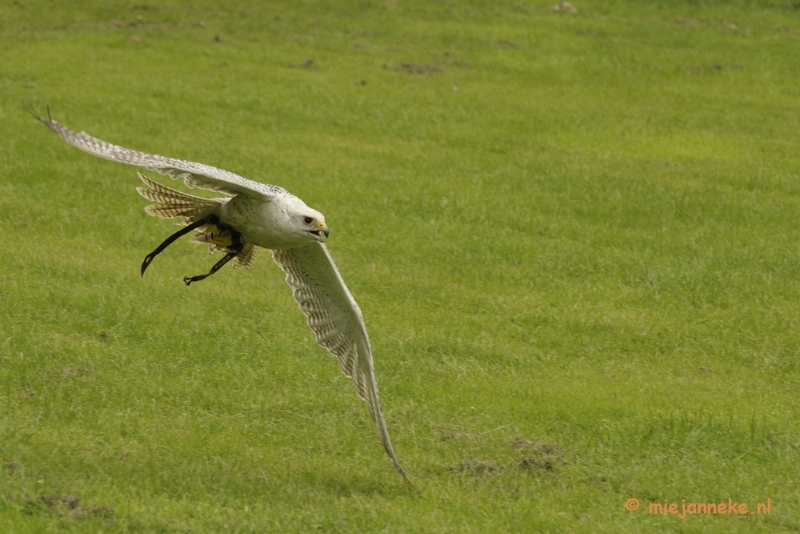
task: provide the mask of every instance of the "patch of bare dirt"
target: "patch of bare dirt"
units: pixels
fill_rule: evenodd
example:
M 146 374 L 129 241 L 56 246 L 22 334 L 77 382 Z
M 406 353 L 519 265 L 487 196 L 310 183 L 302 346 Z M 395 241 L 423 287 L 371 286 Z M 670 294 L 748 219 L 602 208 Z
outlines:
M 545 443 L 535 443 L 518 436 L 512 443 L 512 447 L 523 455 L 506 466 L 500 466 L 483 460 L 471 459 L 449 468 L 446 470 L 460 475 L 476 478 L 485 478 L 505 472 L 522 471 L 554 471 L 558 464 L 565 462 L 564 455 L 556 446 Z
M 77 495 L 55 495 L 47 494 L 34 498 L 29 498 L 24 501 L 26 506 L 31 510 L 46 510 L 62 516 L 67 516 L 73 519 L 79 520 L 89 517 L 98 517 L 108 519 L 114 517 L 115 513 L 112 507 L 104 506 L 96 506 L 88 507 L 80 506 L 81 496 Z
M 20 461 L 13 460 L 5 464 L 5 468 L 8 474 L 12 475 L 22 470 L 23 467 Z
M 677 18 L 673 21 L 677 23 L 688 26 L 722 26 L 728 29 L 733 30 L 738 30 L 738 25 L 732 22 L 722 21 L 707 20 L 703 19 L 687 18 Z
M 745 67 L 739 64 L 730 64 L 726 65 L 718 64 L 712 64 L 710 65 L 680 65 L 679 67 L 683 70 L 689 72 L 712 71 L 735 70 L 741 70 Z
M 496 41 L 496 45 L 500 46 L 501 47 L 515 49 L 519 48 L 519 45 L 513 41 L 501 39 L 501 40 Z
M 383 68 L 394 71 L 403 71 L 412 74 L 426 74 L 430 75 L 442 72 L 442 68 L 433 64 L 421 64 L 403 63 L 399 65 L 384 65 Z
M 313 58 L 308 58 L 305 62 L 296 64 L 289 65 L 289 68 L 295 68 L 312 69 L 316 68 Z
M 554 445 L 543 443 L 533 443 L 518 437 L 512 445 L 517 450 L 524 451 L 525 456 L 517 461 L 516 467 L 523 470 L 533 470 L 537 469 L 548 470 L 553 470 L 555 466 L 558 462 L 563 461 L 560 451 Z

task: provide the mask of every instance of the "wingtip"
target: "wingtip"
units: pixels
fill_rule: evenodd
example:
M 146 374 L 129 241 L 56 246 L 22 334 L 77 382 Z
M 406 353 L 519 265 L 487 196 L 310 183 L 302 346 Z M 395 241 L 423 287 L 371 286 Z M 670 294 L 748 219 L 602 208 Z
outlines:
M 51 112 L 49 104 L 46 105 L 47 117 L 46 119 L 41 116 L 36 109 L 33 103 L 29 101 L 30 112 L 34 118 L 51 129 L 57 132 L 58 123 L 52 119 Z
M 33 103 L 34 102 L 28 101 L 29 107 L 29 112 L 33 117 L 42 122 L 45 122 L 40 115 L 36 109 Z

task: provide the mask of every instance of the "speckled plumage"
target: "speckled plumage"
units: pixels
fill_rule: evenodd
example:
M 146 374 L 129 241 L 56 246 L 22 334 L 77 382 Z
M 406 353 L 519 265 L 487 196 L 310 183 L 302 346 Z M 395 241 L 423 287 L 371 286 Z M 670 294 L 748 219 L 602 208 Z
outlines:
M 70 144 L 86 152 L 106 159 L 143 167 L 177 179 L 182 178 L 188 187 L 195 187 L 225 193 L 233 196 L 242 193 L 251 196 L 259 196 L 263 198 L 270 198 L 288 193 L 283 188 L 250 180 L 228 171 L 204 164 L 149 154 L 129 149 L 100 140 L 89 135 L 84 132 L 78 133 L 54 121 L 49 120 L 41 120 Z
M 188 186 L 219 192 L 233 197 L 206 199 L 171 189 L 139 174 L 146 187 L 136 188 L 141 195 L 155 204 L 145 207 L 147 214 L 162 218 L 182 218 L 185 225 L 196 223 L 194 242 L 209 243 L 209 252 L 232 251 L 236 254 L 234 265 L 250 267 L 259 246 L 272 249 L 273 259 L 286 274 L 286 279 L 319 344 L 337 357 L 342 372 L 353 380 L 358 395 L 366 401 L 386 451 L 399 473 L 406 475 L 393 450 L 381 407 L 370 342 L 361 312 L 339 273 L 320 233 L 328 235 L 323 216 L 280 187 L 256 182 L 227 171 L 203 164 L 148 154 L 108 143 L 83 133 L 77 133 L 50 119 L 40 120 L 70 144 L 93 155 L 119 162 L 144 167 L 183 181 Z M 243 247 L 231 250 L 231 229 L 240 234 Z M 209 215 L 218 216 L 223 228 L 204 222 Z

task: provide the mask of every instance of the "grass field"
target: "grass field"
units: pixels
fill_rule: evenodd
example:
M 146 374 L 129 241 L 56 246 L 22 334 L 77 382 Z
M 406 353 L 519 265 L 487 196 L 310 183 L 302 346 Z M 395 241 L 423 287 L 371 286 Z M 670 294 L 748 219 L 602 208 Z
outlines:
M 574 1 L 577 12 L 551 10 L 552 1 L 346 2 L 157 2 L 148 0 L 3 2 L 0 6 L 0 206 L 5 246 L 0 301 L 0 532 L 263 532 L 267 531 L 406 532 L 796 532 L 800 527 L 800 220 L 800 4 L 793 2 Z M 330 249 L 367 320 L 389 430 L 401 462 L 419 478 L 407 484 L 387 460 L 367 410 L 331 356 L 317 346 L 277 266 L 263 250 L 251 271 L 227 269 L 187 289 L 181 278 L 206 271 L 217 259 L 185 241 L 172 246 L 139 278 L 140 261 L 176 227 L 146 216 L 134 169 L 73 150 L 29 115 L 28 103 L 62 123 L 123 146 L 214 165 L 288 189 L 327 216 Z M 729 503 L 747 503 L 747 513 L 680 515 L 650 513 L 650 503 Z M 754 513 L 759 503 L 770 503 L 769 513 Z

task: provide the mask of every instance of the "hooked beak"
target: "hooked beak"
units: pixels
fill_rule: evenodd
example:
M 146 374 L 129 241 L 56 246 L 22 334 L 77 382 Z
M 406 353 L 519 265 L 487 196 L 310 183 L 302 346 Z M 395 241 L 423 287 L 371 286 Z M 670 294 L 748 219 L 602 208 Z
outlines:
M 310 231 L 311 234 L 315 236 L 318 241 L 324 243 L 326 238 L 329 236 L 329 229 L 324 223 L 320 223 L 320 225 L 314 230 Z M 324 238 L 321 236 L 324 235 Z

